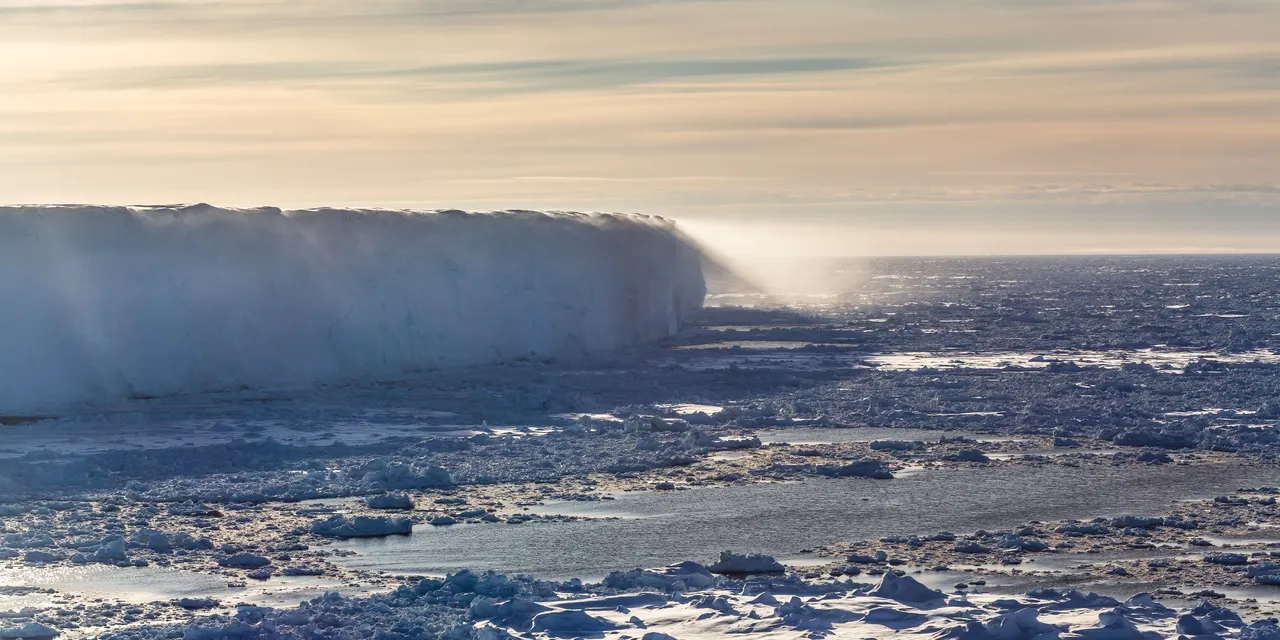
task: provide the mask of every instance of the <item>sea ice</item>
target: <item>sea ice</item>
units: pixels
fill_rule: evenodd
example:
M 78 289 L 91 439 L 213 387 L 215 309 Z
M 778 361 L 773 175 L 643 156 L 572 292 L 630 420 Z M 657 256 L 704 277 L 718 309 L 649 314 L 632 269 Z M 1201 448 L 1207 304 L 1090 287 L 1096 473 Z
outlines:
M 826 488 L 903 533 L 973 529 L 971 514 L 994 505 L 1026 522 L 1050 507 L 1072 511 L 1046 518 L 1108 516 L 1062 526 L 1044 523 L 959 538 L 962 548 L 989 549 L 1003 561 L 1055 544 L 1055 562 L 1093 546 L 1160 547 L 1180 529 L 1237 530 L 1274 511 L 1275 496 L 1222 496 L 1200 520 L 1115 514 L 1152 508 L 1151 495 L 1192 477 L 1203 483 L 1183 492 L 1234 491 L 1221 477 L 1240 470 L 1249 483 L 1272 483 L 1279 444 L 1274 286 L 1280 265 L 1247 260 L 1105 260 L 1072 266 L 1057 261 L 929 262 L 890 288 L 828 304 L 801 320 L 794 310 L 712 308 L 706 317 L 784 318 L 792 324 L 715 329 L 752 348 L 692 351 L 649 345 L 594 360 L 549 363 L 539 356 L 500 367 L 415 373 L 404 379 L 256 392 L 222 376 L 244 352 L 232 352 L 199 371 L 179 367 L 170 387 L 225 388 L 228 392 L 101 407 L 36 424 L 5 427 L 0 476 L 3 558 L 49 553 L 45 567 L 6 563 L 12 573 L 118 571 L 108 566 L 66 566 L 66 559 L 199 568 L 242 579 L 323 574 L 349 588 L 359 579 L 359 597 L 329 594 L 298 607 L 179 611 L 179 602 L 140 606 L 141 615 L 118 603 L 14 612 L 64 631 L 118 638 L 533 638 L 534 616 L 577 610 L 609 625 L 602 637 L 717 637 L 727 635 L 950 638 L 1220 636 L 1234 640 L 1277 636 L 1274 623 L 1245 624 L 1221 606 L 1175 611 L 1153 600 L 1047 590 L 997 597 L 970 580 L 964 595 L 950 598 L 894 571 L 925 541 L 956 566 L 955 535 L 885 537 L 894 557 L 864 545 L 836 552 L 872 565 L 835 568 L 816 581 L 768 574 L 734 581 L 695 563 L 611 573 L 602 585 L 462 572 L 443 580 L 389 577 L 428 571 L 358 572 L 340 560 L 347 550 L 310 540 L 307 523 L 332 507 L 293 504 L 301 499 L 366 497 L 371 509 L 397 490 L 443 505 L 450 519 L 532 520 L 510 512 L 514 501 L 605 499 L 613 484 L 691 488 L 662 496 L 677 505 L 699 504 L 703 494 L 766 496 L 754 486 L 799 487 L 778 511 L 813 530 Z M 150 393 L 132 383 L 160 370 L 165 351 L 126 353 L 124 372 L 69 369 L 116 353 L 112 341 L 157 329 L 149 319 L 140 330 L 76 325 L 66 364 L 37 363 L 110 389 L 112 401 Z M 669 547 L 715 530 L 717 520 L 641 519 L 436 529 L 415 537 L 457 559 L 468 544 L 481 548 L 494 530 L 515 531 L 530 542 L 553 531 L 650 526 Z M 566 326 L 540 305 L 563 284 L 544 270 L 525 275 L 501 260 L 492 274 L 460 252 L 444 251 L 451 283 L 515 282 L 502 292 L 532 325 L 517 338 L 530 345 Z M 1092 572 L 1215 587 L 1269 588 L 1278 574 L 1271 557 L 1246 552 L 1229 564 L 1122 560 Z M 999 480 L 1000 492 L 970 491 L 991 503 L 948 511 L 944 522 L 888 516 L 883 496 L 960 466 L 973 479 Z M 299 369 L 369 347 L 381 355 L 429 340 L 388 314 L 378 336 L 339 323 L 338 341 L 298 360 Z M 875 435 L 801 448 L 767 447 L 731 461 L 704 457 L 707 450 L 746 446 L 759 428 L 823 430 L 856 423 Z M 413 314 L 414 329 L 473 329 L 464 343 L 509 319 L 453 323 L 474 302 L 508 304 L 430 280 L 431 315 Z M 695 555 L 754 544 L 749 536 L 768 531 L 780 547 L 819 548 L 858 529 L 845 517 L 827 538 L 797 543 L 797 529 L 778 529 L 775 520 L 748 521 L 736 503 L 742 540 L 714 540 Z M 331 537 L 409 532 L 412 522 L 347 516 L 315 523 L 314 533 Z M 87 297 L 69 318 L 117 319 L 148 292 L 127 288 Z M 395 300 L 406 290 L 389 286 L 357 297 L 393 314 L 420 302 Z M 232 572 L 211 565 L 243 551 L 281 563 Z M 234 297 L 198 272 L 182 264 L 176 273 L 214 299 Z M 382 375 L 381 365 L 356 358 L 338 363 L 343 379 Z M 1064 450 L 979 465 L 950 463 L 1049 446 Z M 119 269 L 187 302 L 199 300 L 133 266 Z M 663 418 L 677 402 L 714 403 L 724 411 Z M 339 252 L 351 269 L 376 280 L 375 256 Z M 969 440 L 895 429 L 978 429 L 989 436 Z M 1161 290 L 1191 274 L 1209 284 L 1194 295 Z M 580 616 L 549 615 L 570 635 L 597 624 Z M 812 475 L 889 477 L 906 464 L 899 482 L 832 481 Z M 420 268 L 397 250 L 389 258 L 408 282 Z M 340 278 L 320 293 L 353 300 L 353 281 Z M 378 245 L 380 236 L 359 213 L 353 235 Z M 292 293 L 292 283 L 274 278 L 288 304 L 324 298 Z M 228 218 L 185 212 L 226 236 Z M 1054 483 L 1083 498 L 1036 499 Z M 710 328 L 676 335 L 671 346 L 697 343 Z M 518 346 L 486 357 L 519 360 L 531 353 Z M 316 344 L 304 322 L 302 336 L 277 350 Z M 883 576 L 876 587 L 855 582 L 863 570 Z M 160 333 L 155 346 L 169 349 L 182 336 Z M 928 438 L 923 448 L 874 444 Z M 673 265 L 657 265 L 656 280 L 678 276 Z M 227 283 L 256 285 L 251 274 L 235 272 Z M 363 329 L 381 310 L 349 318 Z M 572 290 L 599 294 L 615 284 L 608 282 Z M 607 570 L 644 564 L 612 557 Z M 324 248 L 346 247 L 323 230 Z M 254 256 L 245 270 L 273 266 Z M 18 628 L 28 619 L 0 614 Z M 617 548 L 640 543 L 623 534 Z M 1109 482 L 1063 480 L 1104 476 Z M 1131 590 L 1132 580 L 1106 586 Z
M 242 553 L 229 556 L 218 561 L 219 565 L 226 567 L 249 569 L 257 569 L 271 564 L 271 559 L 260 555 L 248 553 Z
M 720 553 L 719 561 L 706 567 L 712 573 L 729 574 L 775 573 L 784 571 L 785 567 L 770 556 L 758 554 L 739 554 L 728 551 Z
M 371 537 L 382 537 L 392 535 L 408 534 L 412 532 L 412 521 L 408 518 L 357 516 L 353 518 L 349 518 L 341 514 L 336 514 L 325 520 L 314 522 L 311 527 L 311 532 L 317 535 L 342 538 Z
M 60 634 L 55 630 L 42 624 L 32 622 L 19 627 L 5 628 L 0 628 L 0 639 L 5 640 L 48 640 L 56 637 Z
M 1272 562 L 1264 562 L 1258 565 L 1247 568 L 1247 575 L 1252 578 L 1257 584 L 1264 585 L 1271 585 L 1280 586 L 1280 563 Z
M 822 475 L 834 477 L 864 477 L 876 479 L 893 479 L 894 477 L 887 464 L 883 461 L 871 459 L 866 459 L 839 466 L 823 466 L 818 468 L 817 472 Z
M 578 610 L 563 610 L 561 611 L 549 611 L 538 614 L 533 619 L 532 630 L 536 632 L 544 632 L 554 636 L 561 636 L 578 637 L 597 634 L 615 627 L 607 621 Z
M 872 596 L 905 602 L 925 602 L 946 598 L 942 592 L 930 588 L 909 576 L 899 576 L 892 571 L 884 573 L 878 585 L 868 593 Z
M 389 510 L 413 510 L 415 506 L 413 499 L 409 496 L 404 494 L 381 494 L 383 495 L 371 496 L 365 499 L 366 506 L 372 509 Z

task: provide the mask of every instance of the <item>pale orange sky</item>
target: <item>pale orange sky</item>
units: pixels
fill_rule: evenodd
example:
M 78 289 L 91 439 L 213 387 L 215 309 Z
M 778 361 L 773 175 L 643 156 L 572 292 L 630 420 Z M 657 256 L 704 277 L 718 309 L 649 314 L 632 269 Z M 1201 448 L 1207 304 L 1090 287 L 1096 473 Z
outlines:
M 366 2 L 237 0 L 0 0 L 0 203 L 139 203 L 207 201 L 225 205 L 529 208 L 636 211 L 670 216 L 736 250 L 821 254 L 1280 251 L 1280 3 L 1270 0 L 944 0 L 716 0 L 375 0 Z

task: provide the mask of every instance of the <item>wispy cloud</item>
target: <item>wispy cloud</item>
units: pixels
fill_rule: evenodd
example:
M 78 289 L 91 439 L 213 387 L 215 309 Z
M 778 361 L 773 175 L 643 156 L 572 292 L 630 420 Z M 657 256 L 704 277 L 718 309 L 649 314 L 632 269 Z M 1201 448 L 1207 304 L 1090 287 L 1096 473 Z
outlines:
M 225 85 L 298 82 L 387 81 L 432 81 L 470 92 L 478 90 L 512 92 L 599 89 L 688 80 L 713 81 L 717 78 L 776 76 L 881 69 L 897 66 L 894 62 L 852 57 L 780 57 L 776 58 L 634 59 L 575 59 L 529 60 L 402 67 L 384 67 L 354 64 L 341 60 L 161 66 L 150 66 L 91 73 L 76 73 L 51 81 L 98 88 L 178 88 L 191 85 Z
M 1189 203 L 1201 205 L 1214 204 L 1238 204 L 1252 206 L 1280 206 L 1280 184 L 1222 184 L 1184 185 L 1149 183 L 1109 184 L 1055 184 L 1051 183 L 944 189 L 924 188 L 881 189 L 864 187 L 850 189 L 843 194 L 846 202 L 867 203 L 903 203 L 918 204 L 941 203 L 996 204 L 1021 203 L 1047 203 L 1071 205 Z

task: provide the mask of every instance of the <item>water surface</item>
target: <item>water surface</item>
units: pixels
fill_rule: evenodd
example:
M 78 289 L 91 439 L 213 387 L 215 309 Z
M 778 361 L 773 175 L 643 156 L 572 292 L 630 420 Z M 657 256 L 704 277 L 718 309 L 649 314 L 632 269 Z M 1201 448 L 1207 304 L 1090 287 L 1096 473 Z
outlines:
M 1175 500 L 1225 495 L 1242 486 L 1274 483 L 1277 469 L 1225 464 L 1193 465 L 1010 466 L 926 471 L 889 481 L 854 478 L 660 492 L 624 493 L 612 501 L 551 503 L 536 509 L 541 512 L 596 517 L 589 520 L 559 523 L 496 524 L 418 527 L 412 536 L 343 542 L 340 546 L 360 554 L 340 561 L 352 567 L 408 574 L 438 574 L 463 568 L 532 574 L 540 577 L 598 579 L 613 570 L 659 566 L 687 559 L 709 561 L 723 550 L 767 553 L 783 559 L 800 558 L 802 550 L 826 544 L 888 536 L 1008 528 L 1030 521 L 1164 513 Z

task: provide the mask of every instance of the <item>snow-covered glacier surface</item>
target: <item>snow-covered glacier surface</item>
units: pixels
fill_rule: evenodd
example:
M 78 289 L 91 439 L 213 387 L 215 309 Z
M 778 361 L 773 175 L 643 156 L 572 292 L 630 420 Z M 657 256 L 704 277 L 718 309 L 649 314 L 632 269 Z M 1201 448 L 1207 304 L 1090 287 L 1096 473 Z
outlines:
M 225 209 L 198 205 L 147 207 L 0 207 L 0 404 L 2 415 L 189 392 L 279 386 L 390 375 L 423 369 L 540 357 L 564 357 L 619 348 L 666 337 L 676 331 L 687 313 L 700 307 L 705 293 L 700 252 L 666 220 L 645 216 L 518 211 L 480 213 L 445 211 Z

